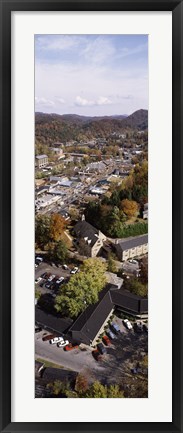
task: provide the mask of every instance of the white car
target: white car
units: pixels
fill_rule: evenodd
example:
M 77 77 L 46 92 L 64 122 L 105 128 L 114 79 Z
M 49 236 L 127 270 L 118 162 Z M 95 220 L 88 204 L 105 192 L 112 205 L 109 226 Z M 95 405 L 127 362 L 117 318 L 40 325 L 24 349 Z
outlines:
M 51 282 L 55 277 L 54 273 L 53 275 L 52 275 L 48 278 L 47 282 Z
M 64 277 L 60 277 L 56 282 L 56 284 L 59 284 L 64 281 Z
M 56 344 L 62 342 L 60 341 L 64 341 L 63 337 L 54 337 L 53 339 L 49 340 L 50 344 Z
M 129 262 L 130 263 L 134 264 L 138 264 L 138 261 L 134 259 L 130 259 Z
M 35 268 L 39 267 L 37 266 L 39 265 L 35 263 Z
M 63 269 L 67 270 L 68 268 L 68 267 L 65 263 L 63 266 Z
M 127 329 L 130 329 L 128 330 L 132 329 L 132 325 L 130 321 L 128 319 L 124 319 L 123 322 Z
M 35 284 L 38 284 L 42 279 L 43 278 L 39 277 L 35 280 Z
M 64 341 L 59 341 L 61 342 L 57 343 L 57 347 L 60 347 L 58 348 L 63 347 L 69 344 L 69 341 L 67 340 L 62 340 Z
M 72 274 L 76 274 L 77 273 L 79 268 L 78 267 L 74 267 L 70 272 Z

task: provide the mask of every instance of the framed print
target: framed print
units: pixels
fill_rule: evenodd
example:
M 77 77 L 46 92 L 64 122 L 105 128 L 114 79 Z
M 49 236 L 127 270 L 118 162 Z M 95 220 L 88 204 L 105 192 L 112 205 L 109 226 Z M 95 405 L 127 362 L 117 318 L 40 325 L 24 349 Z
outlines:
M 1 228 L 2 238 L 1 261 L 1 431 L 111 431 L 182 431 L 181 396 L 182 387 L 181 338 L 181 248 L 182 244 L 181 218 L 182 154 L 181 150 L 182 78 L 182 1 L 145 2 L 141 1 L 125 2 L 31 1 L 9 2 L 1 0 L 1 132 Z

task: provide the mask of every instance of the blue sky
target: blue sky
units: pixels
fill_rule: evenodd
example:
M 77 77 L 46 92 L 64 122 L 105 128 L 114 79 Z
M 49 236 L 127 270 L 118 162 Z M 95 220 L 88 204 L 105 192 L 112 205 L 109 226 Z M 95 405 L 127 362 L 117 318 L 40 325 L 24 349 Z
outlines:
M 72 113 L 95 116 L 101 115 L 130 114 L 136 110 L 143 108 L 148 108 L 148 35 L 35 35 L 35 107 L 36 111 L 61 114 Z

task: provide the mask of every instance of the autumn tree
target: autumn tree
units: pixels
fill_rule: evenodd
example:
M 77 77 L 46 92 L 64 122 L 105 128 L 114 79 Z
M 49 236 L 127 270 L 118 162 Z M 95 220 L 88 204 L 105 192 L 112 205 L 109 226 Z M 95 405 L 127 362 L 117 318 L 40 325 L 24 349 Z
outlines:
M 80 272 L 72 276 L 67 284 L 66 284 L 61 288 L 59 293 L 56 298 L 55 308 L 58 312 L 62 312 L 70 317 L 76 317 L 80 313 L 85 310 L 86 307 L 91 304 L 95 304 L 98 300 L 98 293 L 102 290 L 106 283 L 106 275 L 105 277 L 106 266 L 99 258 L 86 259 L 80 269 Z
M 75 387 L 75 391 L 79 394 L 85 393 L 87 391 L 89 384 L 88 386 L 88 381 L 86 376 L 80 373 L 80 375 L 79 373 L 76 379 Z
M 53 214 L 51 215 L 50 226 L 50 237 L 52 241 L 58 241 L 60 240 L 64 230 L 66 227 L 66 222 L 64 218 L 61 215 L 57 214 Z
M 123 199 L 120 204 L 120 207 L 125 214 L 129 217 L 137 216 L 139 212 L 139 207 L 137 203 L 138 202 L 132 201 L 134 200 Z

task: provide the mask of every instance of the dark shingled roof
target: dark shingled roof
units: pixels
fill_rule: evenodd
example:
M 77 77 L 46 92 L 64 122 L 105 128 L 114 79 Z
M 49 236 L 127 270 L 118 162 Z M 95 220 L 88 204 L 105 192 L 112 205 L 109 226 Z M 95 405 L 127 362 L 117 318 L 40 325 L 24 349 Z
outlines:
M 63 333 L 64 332 L 68 331 L 67 330 L 71 325 L 73 321 L 71 319 L 67 318 L 61 318 L 59 315 L 57 316 L 52 315 L 42 310 L 37 306 L 35 308 L 35 321 L 40 325 L 47 328 L 47 329 L 57 333 L 58 335 Z
M 145 313 L 148 311 L 148 300 L 146 299 L 136 295 L 121 288 L 121 289 L 111 291 L 111 295 L 112 301 L 116 306 L 121 307 L 130 311 L 136 314 Z
M 89 305 L 83 313 L 82 312 L 71 327 L 69 331 L 78 331 L 82 333 L 88 340 L 93 340 L 105 321 L 107 317 L 111 312 L 114 306 L 111 299 L 111 295 L 110 290 L 118 287 L 110 284 L 107 284 L 105 288 L 100 292 L 99 297 L 99 301 L 93 305 Z
M 123 251 L 139 246 L 143 245 L 148 243 L 148 236 L 147 234 L 136 237 L 125 239 L 120 241 L 116 244 L 120 246 L 122 251 Z
M 82 238 L 83 240 L 86 236 L 88 239 L 89 240 L 91 240 L 90 246 L 92 246 L 97 242 L 99 233 L 99 230 L 94 227 L 90 224 L 84 220 L 85 221 L 80 221 L 75 225 L 74 230 L 75 233 L 78 238 Z

